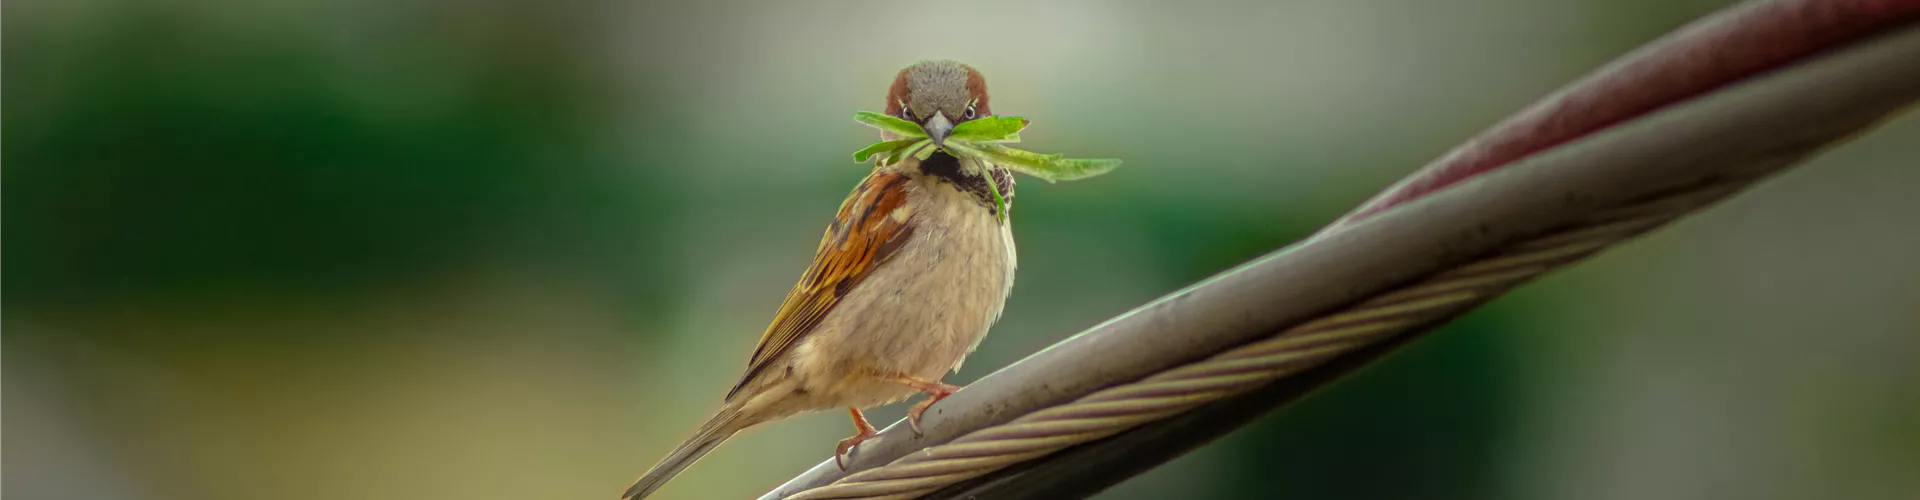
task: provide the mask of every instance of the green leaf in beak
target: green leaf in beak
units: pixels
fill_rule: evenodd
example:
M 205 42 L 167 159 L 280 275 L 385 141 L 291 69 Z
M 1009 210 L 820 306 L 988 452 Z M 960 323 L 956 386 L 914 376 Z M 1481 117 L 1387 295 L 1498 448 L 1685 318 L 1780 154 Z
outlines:
M 885 154 L 891 157 L 894 151 L 906 148 L 921 139 L 908 139 L 877 142 L 852 154 L 855 162 L 865 163 L 874 156 Z
M 913 156 L 918 159 L 923 161 L 929 158 L 935 152 L 940 149 L 932 145 L 931 139 L 927 139 L 916 143 L 913 147 Z
M 855 117 L 857 121 L 883 131 L 895 134 L 905 138 L 923 138 L 928 137 L 920 125 L 889 115 L 868 111 L 857 111 Z
M 967 121 L 960 124 L 954 128 L 949 138 L 977 143 L 1000 142 L 1019 142 L 1019 132 L 1027 126 L 1029 121 L 1019 117 L 990 116 Z
M 890 153 L 887 164 L 894 164 L 901 161 L 907 156 L 920 149 L 924 149 L 931 150 L 931 139 L 917 139 L 907 146 L 894 150 Z
M 1069 159 L 1056 154 L 1041 154 L 1009 147 L 1004 144 L 1019 142 L 1021 132 L 1030 122 L 1024 118 L 992 116 L 968 121 L 957 125 L 941 146 L 935 146 L 922 127 L 914 123 L 884 114 L 867 111 L 858 111 L 855 120 L 903 138 L 874 143 L 854 153 L 855 162 L 864 162 L 886 155 L 879 165 L 895 164 L 909 156 L 925 160 L 941 148 L 958 157 L 969 157 L 1041 179 L 1051 183 L 1062 180 L 1078 180 L 1114 171 L 1122 162 L 1117 159 Z M 1000 199 L 996 182 L 988 184 L 1005 218 L 1004 200 Z
M 996 208 L 996 214 L 999 221 L 1004 223 L 1008 216 L 1008 208 L 1004 198 L 997 186 L 997 180 L 990 172 L 983 176 L 989 188 L 989 192 Z
M 1052 177 L 1048 181 L 1059 180 L 1067 181 L 1083 179 L 1100 175 L 1113 171 L 1122 163 L 1120 159 L 1084 159 L 1056 158 L 1046 166 Z
M 944 146 L 957 154 L 974 157 L 1002 167 L 1036 177 L 1051 183 L 1061 180 L 1078 180 L 1113 171 L 1121 162 L 1116 159 L 1067 159 L 1057 155 L 1042 154 L 1016 149 L 995 143 L 977 144 L 949 140 Z

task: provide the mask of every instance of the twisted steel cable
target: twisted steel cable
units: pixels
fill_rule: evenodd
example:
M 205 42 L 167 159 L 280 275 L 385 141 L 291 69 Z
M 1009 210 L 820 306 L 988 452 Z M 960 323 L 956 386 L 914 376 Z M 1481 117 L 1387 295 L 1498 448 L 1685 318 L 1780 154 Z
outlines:
M 1100 390 L 1068 403 L 1029 413 L 1006 423 L 981 429 L 883 465 L 789 497 L 793 500 L 913 498 L 998 469 L 1112 435 L 1246 391 L 1315 366 L 1362 347 L 1445 321 L 1547 272 L 1578 261 L 1708 205 L 1746 186 L 1749 178 L 1713 183 L 1596 213 L 1580 223 L 1506 247 L 1476 261 L 1472 261 L 1288 329 L 1276 335 L 1132 382 Z

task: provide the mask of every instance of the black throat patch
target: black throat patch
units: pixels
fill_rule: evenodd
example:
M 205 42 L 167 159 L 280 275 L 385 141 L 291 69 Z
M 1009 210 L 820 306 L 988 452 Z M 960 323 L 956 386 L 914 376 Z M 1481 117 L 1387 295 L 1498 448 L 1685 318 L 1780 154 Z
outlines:
M 984 176 L 964 175 L 959 160 L 943 151 L 937 151 L 918 165 L 923 174 L 941 179 L 974 197 L 983 206 L 987 207 L 992 215 L 999 216 Z M 1015 184 L 1013 176 L 1009 170 L 995 166 L 988 169 L 1010 211 L 1015 194 Z

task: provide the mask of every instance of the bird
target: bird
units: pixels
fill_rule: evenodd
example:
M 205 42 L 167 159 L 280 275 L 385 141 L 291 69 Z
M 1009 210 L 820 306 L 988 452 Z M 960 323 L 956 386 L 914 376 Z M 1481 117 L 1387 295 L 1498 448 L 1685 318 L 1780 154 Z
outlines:
M 625 490 L 622 499 L 645 498 L 741 429 L 807 412 L 847 408 L 856 434 L 839 442 L 834 458 L 844 471 L 843 457 L 877 432 L 862 410 L 925 394 L 927 398 L 909 409 L 907 421 L 916 434 L 926 409 L 960 389 L 941 380 L 960 367 L 1001 314 L 1013 283 L 1017 260 L 1011 226 L 1001 207 L 1010 210 L 1015 191 L 1013 172 L 989 162 L 939 151 L 921 160 L 910 155 L 893 162 L 881 161 L 849 194 L 824 232 L 813 261 L 786 296 L 749 359 L 743 375 L 724 398 L 722 406 L 696 431 Z M 958 124 L 992 115 L 986 81 L 978 70 L 954 60 L 920 61 L 899 71 L 887 89 L 885 114 L 919 124 L 936 146 L 943 143 Z M 882 140 L 901 139 L 891 132 L 882 132 Z M 993 187 L 1001 194 L 1004 205 L 993 200 Z

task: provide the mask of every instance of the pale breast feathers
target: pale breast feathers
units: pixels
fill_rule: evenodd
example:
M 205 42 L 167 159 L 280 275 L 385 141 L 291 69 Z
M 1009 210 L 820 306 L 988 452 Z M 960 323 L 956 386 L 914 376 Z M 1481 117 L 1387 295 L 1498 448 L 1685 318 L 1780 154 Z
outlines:
M 744 376 L 726 396 L 729 401 L 762 370 L 789 350 L 804 336 L 814 330 L 838 302 L 899 250 L 914 235 L 914 218 L 906 211 L 910 177 L 905 173 L 877 170 L 855 188 L 839 209 L 835 222 L 827 228 L 813 261 L 800 280 L 788 294 L 752 356 Z

